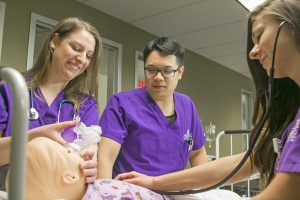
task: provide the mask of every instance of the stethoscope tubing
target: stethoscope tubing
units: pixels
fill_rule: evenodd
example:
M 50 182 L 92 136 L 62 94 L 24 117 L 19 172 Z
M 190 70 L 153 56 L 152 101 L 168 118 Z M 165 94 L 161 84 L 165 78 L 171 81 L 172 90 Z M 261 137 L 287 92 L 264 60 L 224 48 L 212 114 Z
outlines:
M 29 120 L 37 120 L 39 118 L 39 114 L 38 112 L 34 106 L 33 99 L 33 91 L 31 90 L 29 90 L 30 96 L 30 102 L 29 117 L 28 115 Z M 73 104 L 70 100 L 66 99 L 64 99 L 59 103 L 58 108 L 57 122 L 60 122 L 60 117 L 63 104 L 68 103 L 73 105 L 74 107 L 74 102 Z M 75 111 L 73 114 L 73 121 L 75 118 Z
M 70 100 L 66 99 L 63 100 L 59 103 L 58 110 L 57 122 L 59 123 L 60 121 L 60 116 L 62 108 L 62 105 L 66 103 L 72 104 L 74 107 L 74 105 Z M 75 113 L 73 113 L 73 121 L 75 118 Z
M 204 192 L 214 189 L 221 186 L 232 178 L 244 164 L 252 152 L 254 148 L 262 130 L 267 120 L 272 106 L 273 100 L 273 90 L 274 74 L 274 70 L 275 56 L 278 38 L 281 29 L 286 22 L 287 21 L 284 21 L 280 23 L 280 24 L 277 31 L 273 50 L 273 54 L 272 65 L 270 71 L 269 81 L 268 85 L 269 93 L 269 103 L 266 111 L 260 121 L 257 131 L 255 132 L 253 142 L 250 144 L 248 149 L 242 160 L 240 162 L 233 170 L 231 173 L 222 180 L 214 185 L 211 186 L 206 188 L 194 190 L 189 190 L 170 192 L 157 192 L 163 195 L 175 195 L 194 194 Z

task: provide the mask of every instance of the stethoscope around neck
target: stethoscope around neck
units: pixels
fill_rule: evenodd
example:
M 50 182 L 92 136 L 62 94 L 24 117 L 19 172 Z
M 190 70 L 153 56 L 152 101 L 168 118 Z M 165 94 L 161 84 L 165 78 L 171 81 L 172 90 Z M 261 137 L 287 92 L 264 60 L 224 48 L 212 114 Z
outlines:
M 28 117 L 29 120 L 37 120 L 39 117 L 39 113 L 34 106 L 33 99 L 33 94 L 32 90 L 29 90 L 30 96 L 30 107 Z M 60 122 L 60 116 L 62 107 L 64 103 L 68 103 L 74 105 L 70 100 L 66 99 L 62 100 L 59 104 L 58 109 L 57 122 Z M 75 112 L 73 115 L 73 121 L 75 118 Z

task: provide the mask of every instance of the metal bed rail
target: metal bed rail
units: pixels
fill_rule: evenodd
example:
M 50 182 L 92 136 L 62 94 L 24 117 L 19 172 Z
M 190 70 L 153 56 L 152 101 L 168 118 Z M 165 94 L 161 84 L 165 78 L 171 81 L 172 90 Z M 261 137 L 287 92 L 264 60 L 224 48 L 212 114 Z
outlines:
M 25 190 L 26 184 L 25 180 L 26 160 L 26 148 L 27 140 L 28 120 L 27 116 L 29 111 L 29 98 L 27 86 L 25 81 L 23 77 L 16 69 L 9 67 L 4 66 L 0 66 L 0 83 L 7 82 L 10 86 L 12 94 L 13 103 L 12 116 L 11 132 L 12 140 L 11 138 L 10 159 L 9 187 L 8 198 L 14 200 L 20 200 L 25 199 Z
M 216 159 L 219 159 L 220 157 L 220 139 L 223 135 L 228 134 L 226 135 L 230 135 L 230 155 L 232 155 L 233 154 L 232 141 L 233 138 L 231 137 L 235 134 L 247 134 L 247 139 L 246 144 L 247 144 L 247 148 L 248 150 L 248 145 L 249 141 L 248 143 L 249 137 L 248 137 L 249 135 L 248 134 L 251 133 L 251 130 L 225 130 L 218 133 L 218 134 L 216 138 Z
M 251 130 L 225 130 L 220 132 L 219 132 L 217 136 L 216 137 L 216 159 L 219 159 L 220 157 L 220 140 L 222 136 L 226 135 L 230 135 L 230 155 L 233 155 L 233 136 L 239 134 L 245 134 L 246 136 L 246 149 L 248 149 L 249 141 L 249 133 L 251 133 Z M 247 181 L 247 197 L 250 198 L 251 196 L 250 185 L 250 181 L 254 179 L 258 179 L 259 177 L 259 175 L 257 174 L 255 174 L 253 175 L 244 181 Z M 233 191 L 233 185 L 231 185 L 231 191 Z

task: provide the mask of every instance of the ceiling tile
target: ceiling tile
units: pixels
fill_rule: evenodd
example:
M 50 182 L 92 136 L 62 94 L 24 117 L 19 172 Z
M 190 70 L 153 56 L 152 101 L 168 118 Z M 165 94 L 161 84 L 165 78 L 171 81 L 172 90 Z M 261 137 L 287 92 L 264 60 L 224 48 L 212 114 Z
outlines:
M 248 77 L 250 77 L 246 62 L 246 19 L 248 11 L 234 0 L 142 0 L 122 0 L 118 1 L 110 0 L 76 0 L 82 3 L 99 10 L 132 25 L 157 36 L 166 36 L 173 37 L 184 45 L 188 49 L 194 52 Z

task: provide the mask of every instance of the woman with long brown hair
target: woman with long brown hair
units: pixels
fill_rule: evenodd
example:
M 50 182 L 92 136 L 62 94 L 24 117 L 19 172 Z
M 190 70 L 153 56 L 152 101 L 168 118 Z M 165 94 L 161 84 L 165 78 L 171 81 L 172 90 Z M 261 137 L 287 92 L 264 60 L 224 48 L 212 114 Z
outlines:
M 299 187 L 300 181 L 300 88 L 300 1 L 296 0 L 267 0 L 250 13 L 248 23 L 248 41 L 247 48 L 248 62 L 256 90 L 256 99 L 254 108 L 253 123 L 254 127 L 251 136 L 251 143 L 254 144 L 254 150 L 241 168 L 226 184 L 234 183 L 244 179 L 259 171 L 260 176 L 262 192 L 252 199 L 300 199 Z M 185 190 L 189 189 L 209 187 L 223 180 L 240 162 L 246 153 L 242 153 L 234 156 L 227 157 L 183 171 L 161 176 L 151 177 L 134 172 L 127 173 L 119 175 L 117 179 L 146 187 L 152 190 L 163 191 Z M 269 79 L 272 83 L 273 74 L 275 79 L 273 84 L 269 84 Z M 255 136 L 258 131 L 259 135 L 257 142 Z M 274 87 L 271 91 L 270 86 Z

